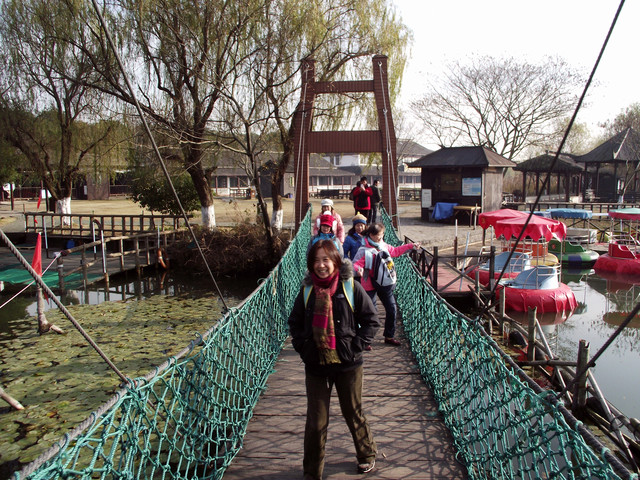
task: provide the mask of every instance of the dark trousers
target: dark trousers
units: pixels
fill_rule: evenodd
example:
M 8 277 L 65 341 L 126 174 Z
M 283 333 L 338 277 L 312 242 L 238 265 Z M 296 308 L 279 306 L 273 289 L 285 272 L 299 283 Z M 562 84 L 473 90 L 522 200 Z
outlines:
M 350 371 L 337 373 L 329 377 L 319 377 L 306 373 L 307 413 L 304 442 L 304 455 L 303 466 L 305 479 L 321 479 L 324 466 L 325 447 L 329 420 L 329 410 L 332 386 L 335 385 L 342 413 L 353 439 L 358 463 L 368 463 L 375 459 L 377 448 L 361 406 L 363 377 L 363 367 L 361 365 Z
M 378 203 L 372 203 L 370 214 L 369 222 L 367 223 L 373 223 L 377 222 Z
M 383 334 L 385 338 L 394 338 L 396 327 L 396 300 L 393 292 L 395 285 L 390 285 L 392 286 L 380 287 L 375 290 L 367 291 L 367 293 L 376 307 L 376 294 L 381 301 L 385 309 L 385 325 Z

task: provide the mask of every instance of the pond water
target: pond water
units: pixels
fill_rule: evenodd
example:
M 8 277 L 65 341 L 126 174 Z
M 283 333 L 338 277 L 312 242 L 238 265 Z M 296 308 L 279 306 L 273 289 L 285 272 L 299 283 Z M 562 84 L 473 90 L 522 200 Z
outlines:
M 69 290 L 58 298 L 64 306 L 77 305 L 95 305 L 110 301 L 122 301 L 141 300 L 160 295 L 175 296 L 188 293 L 194 297 L 214 296 L 218 297 L 217 291 L 211 279 L 207 277 L 178 275 L 171 271 L 146 271 L 139 279 L 134 272 L 128 272 L 112 277 L 108 286 L 100 284 L 93 284 L 82 290 Z M 23 323 L 26 318 L 36 316 L 37 308 L 33 290 L 28 290 L 5 305 L 14 295 L 16 291 L 8 289 L 0 292 L 0 305 L 4 305 L 0 310 L 0 335 L 9 333 L 16 322 Z M 227 306 L 237 305 L 257 287 L 257 279 L 240 279 L 222 278 L 216 280 Z M 45 302 L 45 310 L 57 309 L 56 304 L 48 298 Z
M 545 315 L 540 319 L 552 350 L 562 359 L 576 361 L 579 341 L 583 339 L 589 343 L 591 357 L 596 354 L 640 300 L 640 278 L 621 277 L 607 278 L 597 274 L 592 270 L 579 272 L 562 271 L 562 282 L 568 285 L 575 294 L 579 306 L 570 317 L 565 319 L 555 315 Z M 640 318 L 636 317 L 631 322 L 597 360 L 596 365 L 592 370 L 596 380 L 605 397 L 622 412 L 631 417 L 640 418 L 640 351 Z M 513 312 L 506 313 L 522 323 L 526 324 L 526 315 L 518 315 Z

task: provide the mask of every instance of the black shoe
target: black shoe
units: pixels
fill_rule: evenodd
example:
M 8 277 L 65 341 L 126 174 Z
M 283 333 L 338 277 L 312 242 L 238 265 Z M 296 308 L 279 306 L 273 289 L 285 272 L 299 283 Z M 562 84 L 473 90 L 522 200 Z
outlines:
M 395 346 L 400 346 L 401 344 L 402 343 L 394 338 L 391 338 L 385 337 L 384 342 L 387 344 Z
M 375 467 L 375 459 L 374 459 L 369 463 L 362 463 L 357 466 L 358 473 L 363 474 L 371 472 Z

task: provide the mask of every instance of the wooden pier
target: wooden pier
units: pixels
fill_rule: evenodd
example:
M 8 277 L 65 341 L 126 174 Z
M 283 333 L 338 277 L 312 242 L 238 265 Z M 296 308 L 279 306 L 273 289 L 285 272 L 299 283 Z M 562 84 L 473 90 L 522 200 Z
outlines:
M 350 433 L 341 415 L 337 395 L 333 391 L 323 479 L 338 480 L 353 478 L 398 479 L 467 479 L 466 468 L 456 460 L 452 439 L 439 413 L 432 393 L 422 380 L 416 364 L 402 335 L 403 346 L 397 347 L 384 344 L 380 329 L 372 346 L 374 350 L 365 353 L 363 407 L 378 447 L 378 454 L 375 471 L 365 475 L 357 474 L 355 452 Z M 268 387 L 260 399 L 248 427 L 243 447 L 224 475 L 224 480 L 256 479 L 283 480 L 302 478 L 303 441 L 306 415 L 306 399 L 304 373 L 304 366 L 288 339 L 268 383 Z M 384 310 L 379 306 L 380 317 L 384 319 Z

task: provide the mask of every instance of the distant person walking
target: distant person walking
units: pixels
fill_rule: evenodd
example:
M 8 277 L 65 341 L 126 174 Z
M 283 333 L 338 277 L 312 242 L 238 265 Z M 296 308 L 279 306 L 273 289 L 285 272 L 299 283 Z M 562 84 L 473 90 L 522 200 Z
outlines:
M 329 240 L 333 242 L 342 257 L 344 254 L 342 243 L 335 234 L 337 222 L 334 216 L 329 212 L 325 212 L 320 215 L 320 225 L 318 233 L 312 237 L 308 245 L 307 250 L 308 253 L 314 244 L 321 240 Z
M 369 219 L 370 215 L 371 207 L 371 197 L 373 193 L 371 187 L 368 185 L 366 176 L 363 176 L 360 180 L 360 187 L 354 190 L 353 194 L 354 198 L 354 203 L 356 214 L 362 214 L 365 218 Z
M 384 224 L 378 223 L 372 223 L 363 233 L 364 238 L 363 245 L 359 250 L 353 262 L 354 271 L 362 276 L 361 283 L 372 300 L 376 304 L 375 300 L 376 294 L 383 304 L 385 309 L 384 343 L 398 347 L 401 343 L 395 338 L 396 322 L 396 302 L 393 292 L 395 285 L 395 268 L 390 258 L 398 257 L 412 249 L 420 248 L 420 243 L 409 243 L 394 247 L 385 243 L 383 239 L 385 230 Z M 389 282 L 385 277 L 393 276 Z
M 374 223 L 378 221 L 377 216 L 379 206 L 382 199 L 381 194 L 381 189 L 379 185 L 379 180 L 375 178 L 373 184 L 371 188 L 372 190 L 371 203 L 370 218 L 368 219 L 368 223 Z
M 334 209 L 334 205 L 332 199 L 323 199 L 321 202 L 321 211 L 313 225 L 313 236 L 317 235 L 320 229 L 320 224 L 321 216 L 326 213 L 330 213 L 334 218 L 336 222 L 334 230 L 333 230 L 336 236 L 343 244 L 345 240 L 345 232 L 343 222 L 341 217 L 338 212 Z
M 344 253 L 344 257 L 353 260 L 362 244 L 363 239 L 362 234 L 366 227 L 367 220 L 362 214 L 356 214 L 352 220 L 353 227 L 349 230 L 343 245 Z

